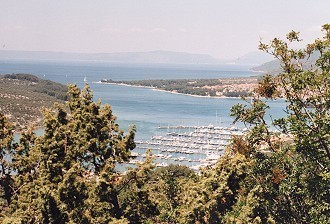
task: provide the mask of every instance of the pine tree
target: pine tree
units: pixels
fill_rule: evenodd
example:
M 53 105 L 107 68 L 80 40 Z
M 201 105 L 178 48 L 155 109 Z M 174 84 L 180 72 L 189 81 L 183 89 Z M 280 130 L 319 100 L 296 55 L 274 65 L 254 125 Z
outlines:
M 8 122 L 7 118 L 0 112 L 0 210 L 2 211 L 0 214 L 0 222 L 2 217 L 8 209 L 8 207 L 11 203 L 13 191 L 12 189 L 13 181 L 11 176 L 12 172 L 11 160 L 10 156 L 12 152 L 13 145 L 13 128 Z
M 115 166 L 117 162 L 128 161 L 130 152 L 135 146 L 134 140 L 135 128 L 131 128 L 126 136 L 120 129 L 109 105 L 101 106 L 101 102 L 93 103 L 91 91 L 87 84 L 81 92 L 76 85 L 69 85 L 67 108 L 57 104 L 54 110 L 44 110 L 44 134 L 39 137 L 33 137 L 33 134 L 23 136 L 14 161 L 18 173 L 16 177 L 18 184 L 17 188 L 16 207 L 13 216 L 25 223 L 39 222 L 44 223 L 107 223 L 116 218 L 120 218 L 122 214 L 118 200 L 118 195 L 114 186 L 119 175 L 115 172 Z

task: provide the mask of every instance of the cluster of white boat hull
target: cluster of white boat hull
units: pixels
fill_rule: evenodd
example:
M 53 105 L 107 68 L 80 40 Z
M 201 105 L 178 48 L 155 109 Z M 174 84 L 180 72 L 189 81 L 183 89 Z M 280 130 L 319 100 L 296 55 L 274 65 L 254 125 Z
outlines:
M 235 135 L 243 135 L 247 130 L 234 127 L 223 127 L 210 125 L 208 126 L 185 126 L 181 125 L 177 126 L 157 127 L 162 134 L 153 136 L 149 141 L 136 141 L 137 147 L 132 154 L 132 156 L 137 158 L 130 160 L 131 165 L 141 162 L 146 155 L 145 154 L 146 149 L 150 149 L 152 153 L 157 166 L 166 166 L 171 163 L 187 165 L 194 169 L 198 170 L 200 167 L 213 166 L 223 153 L 224 150 L 229 143 L 232 136 Z

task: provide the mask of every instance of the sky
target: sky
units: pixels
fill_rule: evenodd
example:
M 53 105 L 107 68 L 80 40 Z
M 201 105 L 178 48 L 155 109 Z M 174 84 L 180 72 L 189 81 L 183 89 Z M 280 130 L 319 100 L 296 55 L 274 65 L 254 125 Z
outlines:
M 91 53 L 132 52 L 163 50 L 182 52 L 208 54 L 219 59 L 238 58 L 249 52 L 257 50 L 260 37 L 264 43 L 275 37 L 283 37 L 291 30 L 300 31 L 304 41 L 309 42 L 323 35 L 320 30 L 323 24 L 330 23 L 330 0 L 189 0 L 33 0 L 0 0 L 0 50 L 50 51 Z

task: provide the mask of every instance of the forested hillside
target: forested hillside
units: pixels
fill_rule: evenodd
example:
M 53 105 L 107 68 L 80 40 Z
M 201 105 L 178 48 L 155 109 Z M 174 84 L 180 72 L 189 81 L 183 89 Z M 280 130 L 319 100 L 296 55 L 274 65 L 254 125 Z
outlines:
M 101 80 L 101 83 L 120 84 L 142 87 L 147 87 L 170 92 L 175 93 L 187 94 L 197 96 L 224 97 L 246 97 L 251 95 L 260 77 L 249 77 L 245 78 L 234 78 L 212 79 L 184 79 L 162 80 L 143 80 L 125 81 Z
M 130 160 L 130 152 L 134 147 L 135 128 L 133 125 L 126 134 L 120 130 L 110 106 L 92 101 L 92 94 L 88 85 L 82 90 L 71 84 L 68 89 L 68 102 L 53 109 L 44 111 L 45 134 L 38 137 L 30 129 L 23 133 L 19 142 L 14 144 L 12 128 L 6 117 L 0 113 L 0 223 L 177 223 L 205 224 L 224 223 L 330 223 L 330 23 L 322 27 L 325 34 L 323 39 L 319 39 L 300 50 L 289 48 L 291 42 L 300 41 L 298 33 L 293 31 L 288 34 L 286 40 L 274 39 L 268 44 L 260 43 L 260 48 L 280 59 L 283 70 L 278 76 L 265 76 L 258 85 L 253 100 L 234 106 L 230 111 L 236 122 L 243 122 L 250 129 L 245 136 L 233 136 L 232 142 L 215 166 L 204 169 L 197 174 L 185 167 L 172 165 L 164 168 L 155 168 L 149 150 L 145 162 L 124 173 L 118 173 L 115 168 L 115 164 Z M 283 96 L 288 102 L 285 117 L 274 120 L 272 124 L 266 124 L 265 117 L 268 107 L 266 99 L 275 99 Z M 314 52 L 319 52 L 320 56 L 313 67 L 307 69 L 301 65 Z M 277 128 L 278 132 L 273 132 L 273 127 Z

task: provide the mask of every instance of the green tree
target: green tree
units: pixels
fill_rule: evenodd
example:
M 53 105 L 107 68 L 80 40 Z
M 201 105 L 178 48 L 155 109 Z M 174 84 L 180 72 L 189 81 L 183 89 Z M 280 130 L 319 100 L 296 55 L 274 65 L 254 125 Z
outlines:
M 287 36 L 287 42 L 276 38 L 268 44 L 261 43 L 259 48 L 271 54 L 280 61 L 283 72 L 276 76 L 267 76 L 261 81 L 257 90 L 256 97 L 250 105 L 239 104 L 232 108 L 232 114 L 236 116 L 236 120 L 252 126 L 246 138 L 247 142 L 252 151 L 251 157 L 256 159 L 256 165 L 251 176 L 263 183 L 257 189 L 263 202 L 257 206 L 261 208 L 277 222 L 282 223 L 329 223 L 330 211 L 330 169 L 330 143 L 330 116 L 329 111 L 330 103 L 330 25 L 326 23 L 323 27 L 325 35 L 322 39 L 318 39 L 304 49 L 293 49 L 289 47 L 292 42 L 299 41 L 299 33 L 292 31 Z M 274 99 L 280 96 L 285 98 L 288 105 L 286 109 L 287 116 L 273 121 L 273 125 L 281 132 L 277 133 L 270 131 L 270 125 L 265 122 L 267 103 L 262 97 Z M 315 64 L 307 62 L 312 54 L 320 55 Z M 249 217 L 256 211 L 250 211 Z M 247 196 L 242 202 L 247 203 Z M 252 180 L 248 180 L 252 183 L 258 184 Z
M 0 214 L 0 220 L 3 215 L 8 209 L 8 207 L 11 203 L 13 192 L 12 188 L 13 182 L 11 174 L 13 170 L 10 161 L 11 160 L 10 156 L 12 152 L 13 145 L 13 128 L 8 122 L 6 117 L 0 112 L 0 210 L 2 211 Z
M 188 182 L 194 182 L 197 178 L 196 174 L 190 169 L 186 166 L 170 164 L 169 166 L 157 168 L 155 169 L 147 186 L 152 192 L 151 196 L 152 200 L 156 203 L 159 211 L 159 214 L 156 220 L 156 223 L 179 223 L 180 206 L 184 203 L 182 199 L 185 192 L 183 191 L 185 190 L 184 185 Z
M 152 156 L 149 150 L 146 161 L 138 165 L 138 167 L 130 170 L 123 178 L 120 185 L 120 201 L 124 212 L 124 216 L 132 223 L 179 223 L 180 207 L 183 203 L 182 199 L 185 192 L 183 187 L 185 183 L 195 181 L 197 178 L 196 174 L 186 166 L 174 165 L 172 164 L 166 167 L 156 168 L 152 161 Z
M 101 102 L 93 103 L 91 91 L 87 84 L 81 92 L 76 85 L 69 85 L 67 108 L 57 104 L 54 110 L 44 110 L 44 124 L 45 128 L 44 135 L 36 137 L 31 133 L 23 136 L 14 158 L 14 165 L 17 169 L 17 193 L 13 216 L 23 223 L 104 223 L 108 223 L 116 218 L 121 218 L 122 213 L 119 206 L 118 197 L 115 187 L 118 176 L 114 169 L 117 162 L 128 161 L 130 152 L 135 146 L 134 140 L 135 128 L 131 128 L 126 136 L 120 129 L 109 105 L 101 106 Z
M 274 55 L 281 63 L 283 72 L 276 76 L 266 76 L 260 83 L 252 100 L 248 100 L 243 104 L 238 104 L 231 109 L 232 115 L 236 117 L 235 122 L 239 121 L 244 123 L 249 128 L 249 132 L 244 136 L 234 137 L 224 156 L 222 156 L 214 168 L 204 170 L 198 181 L 184 185 L 184 199 L 180 207 L 179 223 L 330 223 L 330 181 L 329 176 L 330 159 L 328 151 L 330 140 L 329 136 L 330 82 L 329 25 L 324 25 L 325 37 L 316 41 L 305 49 L 297 50 L 289 48 L 291 42 L 300 40 L 297 32 L 291 32 L 287 37 L 287 42 L 275 38 L 270 44 L 260 44 L 260 48 Z M 265 117 L 268 109 L 267 100 L 283 96 L 287 102 L 287 116 L 269 123 Z M 309 56 L 318 53 L 320 56 L 315 65 L 306 67 Z M 274 128 L 279 129 L 275 133 Z
M 152 155 L 150 150 L 148 150 L 146 160 L 135 168 L 128 171 L 119 184 L 117 189 L 120 196 L 121 206 L 123 210 L 124 216 L 131 223 L 153 223 L 157 215 L 159 215 L 159 211 L 156 203 L 152 199 L 152 190 L 148 187 L 151 179 L 151 176 L 155 167 L 152 161 Z
M 280 61 L 283 72 L 276 76 L 266 76 L 261 81 L 252 100 L 235 106 L 231 110 L 236 122 L 241 121 L 250 128 L 246 136 L 234 136 L 231 143 L 224 154 L 213 168 L 207 168 L 201 171 L 201 175 L 196 175 L 186 167 L 172 165 L 164 168 L 155 168 L 149 154 L 145 162 L 130 170 L 124 175 L 120 175 L 115 172 L 115 163 L 129 160 L 130 150 L 134 148 L 134 127 L 125 135 L 119 128 L 110 106 L 93 102 L 90 87 L 86 86 L 82 91 L 76 86 L 69 86 L 67 107 L 58 105 L 52 110 L 44 110 L 45 133 L 38 138 L 30 129 L 22 134 L 19 143 L 13 145 L 13 132 L 5 117 L 0 114 L 0 160 L 1 164 L 0 201 L 1 210 L 0 222 L 6 223 L 206 223 L 330 223 L 330 217 L 330 92 L 330 25 L 326 24 L 323 28 L 325 35 L 323 39 L 318 39 L 304 49 L 290 49 L 290 43 L 300 41 L 298 33 L 293 31 L 288 34 L 286 42 L 276 38 L 268 44 L 260 43 L 260 49 L 270 53 Z M 282 97 L 287 100 L 286 117 L 275 120 L 271 123 L 266 122 L 267 100 Z M 313 64 L 307 63 L 311 54 L 319 54 L 319 59 Z

